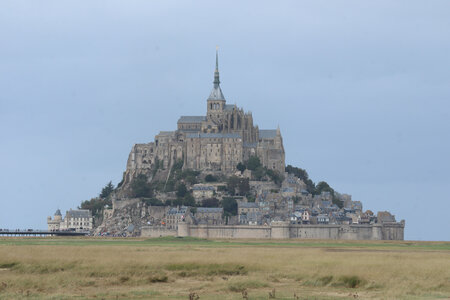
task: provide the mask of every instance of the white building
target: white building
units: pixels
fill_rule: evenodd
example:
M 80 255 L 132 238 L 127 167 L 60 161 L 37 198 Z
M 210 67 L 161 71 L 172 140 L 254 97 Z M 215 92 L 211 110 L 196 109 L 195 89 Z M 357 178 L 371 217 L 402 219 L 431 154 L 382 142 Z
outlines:
M 63 219 L 59 209 L 55 212 L 53 220 L 50 216 L 47 218 L 48 230 L 50 231 L 69 230 L 82 231 L 93 230 L 93 218 L 91 212 L 88 210 L 80 209 L 82 210 L 72 210 L 66 211 L 66 215 Z

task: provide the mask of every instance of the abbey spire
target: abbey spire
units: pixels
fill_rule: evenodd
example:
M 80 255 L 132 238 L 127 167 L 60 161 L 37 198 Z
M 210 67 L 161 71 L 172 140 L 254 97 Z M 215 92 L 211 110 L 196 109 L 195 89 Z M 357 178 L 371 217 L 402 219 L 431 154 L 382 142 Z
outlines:
M 214 79 L 213 83 L 214 85 L 209 97 L 208 96 L 208 100 L 225 100 L 225 98 L 221 90 L 220 85 L 219 73 L 218 64 L 218 48 L 216 48 L 216 65 L 214 73 Z
M 220 83 L 219 77 L 218 60 L 218 49 L 216 49 L 216 65 L 214 75 L 214 88 L 215 88 L 219 87 Z

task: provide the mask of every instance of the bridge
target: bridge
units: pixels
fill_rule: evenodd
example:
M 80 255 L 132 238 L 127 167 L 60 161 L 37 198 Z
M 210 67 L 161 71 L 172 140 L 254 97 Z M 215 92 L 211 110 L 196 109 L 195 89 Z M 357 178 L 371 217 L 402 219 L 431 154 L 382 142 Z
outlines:
M 0 228 L 0 236 L 85 236 L 89 234 L 89 232 L 64 231 L 59 231 L 37 230 L 9 230 L 5 229 L 1 230 Z

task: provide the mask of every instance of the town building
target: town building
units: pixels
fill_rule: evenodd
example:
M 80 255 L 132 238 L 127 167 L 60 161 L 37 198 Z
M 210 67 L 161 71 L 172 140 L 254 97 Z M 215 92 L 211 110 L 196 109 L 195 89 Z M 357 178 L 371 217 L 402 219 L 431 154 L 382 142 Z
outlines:
M 222 225 L 224 224 L 223 217 L 223 208 L 221 207 L 198 207 L 196 209 L 194 222 L 198 224 L 217 225 Z
M 47 216 L 48 231 L 62 231 L 66 230 L 83 231 L 88 231 L 93 229 L 93 218 L 91 212 L 88 210 L 83 209 L 66 211 L 66 215 L 63 219 L 61 213 L 59 209 L 55 212 L 53 220 L 50 216 L 48 218 Z
M 195 198 L 196 202 L 201 202 L 199 201 L 206 199 L 211 198 L 215 195 L 216 190 L 215 186 L 207 184 L 196 184 L 192 186 L 193 197 Z

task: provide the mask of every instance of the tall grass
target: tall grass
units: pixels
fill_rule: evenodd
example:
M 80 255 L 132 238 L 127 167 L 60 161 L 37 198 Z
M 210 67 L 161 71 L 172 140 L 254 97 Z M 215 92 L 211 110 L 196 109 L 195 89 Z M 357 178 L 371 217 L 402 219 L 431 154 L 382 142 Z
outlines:
M 318 241 L 296 247 L 295 242 L 287 241 L 203 241 L 164 240 L 162 245 L 156 241 L 130 240 L 124 245 L 118 240 L 108 240 L 82 239 L 71 245 L 55 237 L 35 244 L 25 239 L 3 239 L 0 243 L 0 299 L 30 297 L 59 299 L 76 297 L 87 298 L 97 296 L 101 298 L 119 298 L 146 299 L 151 295 L 152 299 L 164 299 L 169 298 L 188 299 L 188 294 L 195 293 L 202 299 L 242 299 L 242 291 L 248 292 L 248 299 L 267 298 L 268 293 L 275 289 L 277 298 L 291 299 L 294 293 L 304 298 L 310 297 L 323 298 L 346 297 L 351 293 L 356 293 L 363 298 L 417 299 L 450 296 L 450 252 L 435 242 L 436 248 L 429 248 L 427 243 L 414 243 L 420 247 L 412 249 L 402 243 L 389 243 L 387 247 L 370 247 L 372 242 L 344 243 L 333 241 Z M 210 245 L 225 245 L 220 247 Z

